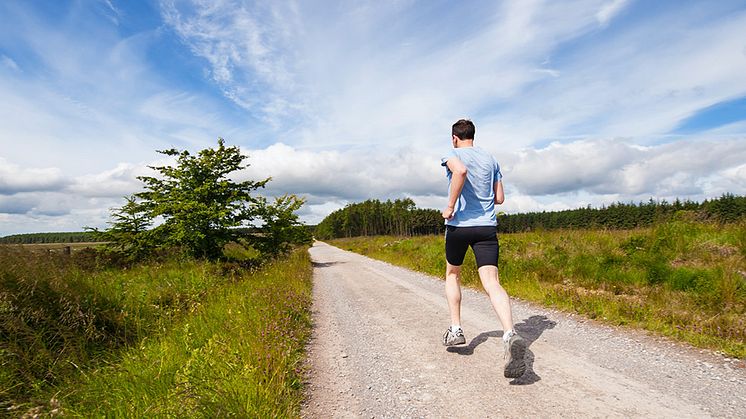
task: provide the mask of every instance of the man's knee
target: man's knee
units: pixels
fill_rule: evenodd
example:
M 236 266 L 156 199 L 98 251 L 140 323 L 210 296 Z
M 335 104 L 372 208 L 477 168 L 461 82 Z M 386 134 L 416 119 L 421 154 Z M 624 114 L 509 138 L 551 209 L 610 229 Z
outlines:
M 447 263 L 446 272 L 446 278 L 454 278 L 457 280 L 461 279 L 460 278 L 460 274 L 461 268 L 460 266 L 452 265 L 449 263 Z
M 493 265 L 485 265 L 478 268 L 478 273 L 483 284 L 483 285 L 487 285 L 489 283 L 495 283 L 499 286 L 499 275 L 497 267 Z

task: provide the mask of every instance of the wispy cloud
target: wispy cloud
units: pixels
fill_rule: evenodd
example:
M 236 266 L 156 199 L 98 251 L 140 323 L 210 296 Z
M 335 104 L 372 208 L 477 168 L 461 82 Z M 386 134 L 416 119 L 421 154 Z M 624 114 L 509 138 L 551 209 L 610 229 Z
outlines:
M 629 0 L 613 0 L 602 6 L 600 10 L 596 14 L 596 18 L 601 26 L 605 26 L 609 24 L 609 22 L 625 8 L 629 2 Z
M 119 20 L 121 17 L 122 12 L 114 5 L 111 0 L 99 0 L 102 5 L 105 12 L 105 16 L 115 25 L 119 25 Z
M 207 60 L 211 78 L 223 89 L 224 95 L 243 108 L 263 115 L 268 122 L 278 124 L 277 119 L 291 117 L 301 105 L 297 100 L 287 101 L 287 96 L 292 95 L 293 99 L 297 99 L 294 67 L 294 51 L 288 41 L 296 36 L 291 31 L 296 23 L 292 4 L 259 2 L 252 4 L 230 0 L 209 2 L 194 2 L 185 7 L 181 2 L 165 1 L 161 2 L 164 21 L 173 28 L 194 54 Z
M 16 62 L 11 58 L 5 55 L 0 54 L 0 65 L 5 68 L 11 70 L 16 71 L 20 71 L 20 69 Z

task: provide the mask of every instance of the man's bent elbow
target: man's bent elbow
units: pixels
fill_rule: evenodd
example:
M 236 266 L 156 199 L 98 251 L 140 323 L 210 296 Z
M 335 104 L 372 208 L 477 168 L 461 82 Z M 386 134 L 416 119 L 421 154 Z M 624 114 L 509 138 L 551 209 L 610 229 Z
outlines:
M 453 171 L 453 175 L 461 177 L 466 177 L 467 173 L 467 169 L 464 167 L 462 168 L 457 168 L 457 169 Z

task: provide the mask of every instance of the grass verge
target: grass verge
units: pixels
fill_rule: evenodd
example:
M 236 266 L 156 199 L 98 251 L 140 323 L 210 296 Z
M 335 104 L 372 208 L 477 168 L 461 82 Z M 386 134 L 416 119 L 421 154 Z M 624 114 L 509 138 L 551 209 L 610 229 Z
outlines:
M 7 264 L 0 266 L 0 326 L 3 333 L 0 343 L 0 398 L 7 413 L 16 415 L 59 413 L 83 417 L 217 417 L 235 415 L 242 417 L 277 417 L 298 416 L 301 397 L 300 365 L 304 344 L 310 332 L 311 265 L 305 248 L 254 271 L 226 264 L 187 260 L 141 265 L 127 268 L 87 271 L 70 264 L 61 256 L 31 254 L 8 249 L 0 258 Z
M 506 234 L 500 236 L 500 266 L 501 282 L 511 295 L 613 324 L 644 328 L 700 347 L 713 349 L 733 357 L 746 358 L 746 225 L 729 225 L 707 224 L 688 221 L 672 221 L 652 228 L 622 231 L 577 230 Z M 445 272 L 444 237 L 428 236 L 408 238 L 380 236 L 331 240 L 332 245 L 442 278 Z M 480 287 L 473 257 L 470 251 L 465 259 L 462 282 L 467 286 Z

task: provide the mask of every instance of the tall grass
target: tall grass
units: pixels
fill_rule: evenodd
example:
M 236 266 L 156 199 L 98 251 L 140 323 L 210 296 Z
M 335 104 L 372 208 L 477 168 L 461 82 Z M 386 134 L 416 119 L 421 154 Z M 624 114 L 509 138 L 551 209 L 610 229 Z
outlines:
M 733 356 L 746 358 L 746 225 L 724 225 L 677 220 L 651 228 L 623 231 L 577 230 L 506 234 L 500 236 L 500 269 L 501 281 L 511 295 L 619 325 L 629 325 L 648 329 L 703 347 L 716 349 Z M 444 241 L 442 237 L 429 236 L 414 238 L 385 237 L 342 239 L 331 241 L 335 245 L 379 259 L 441 277 L 445 272 Z M 473 257 L 468 252 L 462 279 L 467 286 L 479 287 Z
M 81 387 L 61 396 L 62 405 L 68 413 L 83 416 L 131 416 L 218 417 L 233 415 L 241 417 L 258 417 L 297 416 L 301 398 L 300 364 L 303 346 L 310 329 L 310 286 L 311 266 L 306 252 L 297 252 L 288 259 L 276 262 L 247 278 L 210 295 L 195 312 L 165 334 L 155 339 L 146 339 L 137 347 L 129 349 L 118 364 L 97 370 L 87 376 Z
M 73 416 L 221 416 L 231 414 L 242 416 L 297 416 L 300 397 L 300 379 L 297 369 L 303 345 L 310 328 L 310 262 L 305 251 L 296 252 L 286 260 L 278 260 L 259 270 L 245 270 L 240 265 L 187 260 L 175 260 L 121 268 L 82 268 L 69 257 L 25 252 L 0 246 L 0 404 L 10 412 L 48 411 L 55 408 Z

